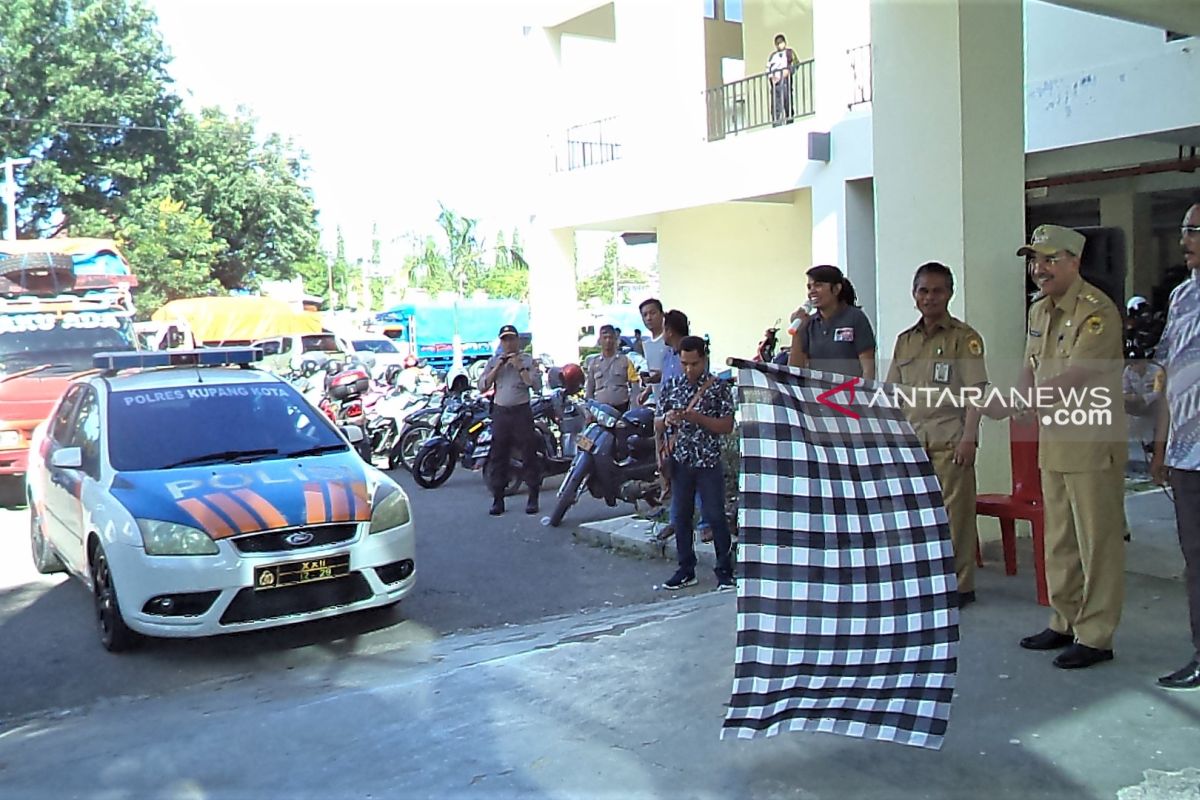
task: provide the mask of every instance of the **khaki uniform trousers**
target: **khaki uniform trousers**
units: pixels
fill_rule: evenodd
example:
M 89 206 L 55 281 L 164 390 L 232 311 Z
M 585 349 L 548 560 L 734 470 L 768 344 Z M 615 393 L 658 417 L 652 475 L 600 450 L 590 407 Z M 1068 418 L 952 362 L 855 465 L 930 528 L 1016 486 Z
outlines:
M 1045 530 L 1044 550 L 1049 598 L 1052 609 L 1049 627 L 1060 633 L 1073 634 L 1079 643 L 1098 649 L 1111 649 L 1113 636 L 1120 619 L 1124 596 L 1125 545 L 1124 474 L 1120 465 L 1102 470 L 1066 473 L 1042 470 Z
M 975 466 L 963 467 L 953 462 L 954 449 L 930 449 L 928 454 L 942 489 L 943 498 L 949 521 L 949 525 L 954 552 L 955 568 L 959 592 L 975 591 L 976 552 L 978 538 L 976 508 L 977 490 Z

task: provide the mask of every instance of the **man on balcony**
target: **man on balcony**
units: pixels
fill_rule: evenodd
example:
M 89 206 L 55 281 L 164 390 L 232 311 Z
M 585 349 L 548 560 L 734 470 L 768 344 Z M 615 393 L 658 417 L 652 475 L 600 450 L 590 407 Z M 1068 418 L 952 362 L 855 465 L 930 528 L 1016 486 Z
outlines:
M 781 33 L 776 35 L 774 40 L 775 50 L 769 57 L 767 70 L 772 89 L 773 127 L 793 122 L 792 95 L 792 75 L 797 63 L 795 52 L 788 46 L 784 35 Z

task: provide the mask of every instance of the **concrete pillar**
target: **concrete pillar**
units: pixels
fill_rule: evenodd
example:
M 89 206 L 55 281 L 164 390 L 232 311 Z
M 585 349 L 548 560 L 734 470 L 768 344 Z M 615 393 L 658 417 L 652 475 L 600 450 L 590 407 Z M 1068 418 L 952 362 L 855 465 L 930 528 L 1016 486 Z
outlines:
M 564 119 L 560 104 L 545 101 L 549 98 L 559 97 L 565 89 L 561 60 L 562 34 L 554 29 L 531 27 L 526 29 L 524 55 L 525 88 L 522 109 L 527 130 L 542 132 L 542 136 L 529 136 L 525 142 L 525 150 L 518 155 L 529 167 L 534 176 L 543 177 L 554 172 L 559 161 L 565 167 L 567 155 L 566 144 L 567 129 L 571 123 Z
M 878 255 L 879 344 L 881 356 L 889 359 L 897 333 L 916 319 L 911 300 L 911 277 L 917 265 L 932 259 L 949 264 L 957 279 L 952 311 L 979 330 L 985 339 L 992 382 L 1010 386 L 1017 376 L 1025 333 L 1024 272 L 1015 252 L 1024 238 L 1023 24 L 1021 0 L 943 0 L 915 3 L 871 0 L 874 92 L 872 125 Z M 1010 477 L 1006 425 L 988 423 L 980 459 L 980 491 L 1008 491 Z
M 529 286 L 530 322 L 534 355 L 549 354 L 559 366 L 579 359 L 578 339 L 579 330 L 575 270 L 575 235 L 572 229 L 549 230 L 536 224 L 536 219 L 531 219 L 530 230 L 523 232 L 524 255 L 530 266 Z
M 874 204 L 871 179 L 846 181 L 837 175 L 814 182 L 812 193 L 812 265 L 825 264 L 839 266 L 850 279 L 859 295 L 859 303 L 869 318 L 875 321 L 878 307 L 876 292 L 876 262 Z
M 859 303 L 870 319 L 877 320 L 880 307 L 877 294 L 877 259 L 873 181 L 866 179 L 845 182 L 845 260 L 841 265 L 854 286 L 858 295 Z
M 1152 204 L 1150 195 L 1138 194 L 1131 190 L 1103 195 L 1099 198 L 1100 206 L 1101 226 L 1120 228 L 1124 233 L 1126 274 L 1125 281 L 1125 294 L 1127 299 L 1135 295 L 1140 295 L 1149 299 L 1152 288 L 1159 279 L 1152 222 Z

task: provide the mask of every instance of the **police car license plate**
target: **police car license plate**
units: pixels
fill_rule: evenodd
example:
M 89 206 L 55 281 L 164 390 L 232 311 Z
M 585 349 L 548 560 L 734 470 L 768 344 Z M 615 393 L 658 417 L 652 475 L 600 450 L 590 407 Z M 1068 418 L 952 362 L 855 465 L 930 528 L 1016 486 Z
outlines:
M 585 435 L 580 434 L 576 442 L 577 448 L 586 452 L 590 452 L 594 445 L 593 441 Z
M 350 573 L 350 554 L 332 556 L 255 568 L 254 581 L 256 590 L 265 590 L 343 577 Z

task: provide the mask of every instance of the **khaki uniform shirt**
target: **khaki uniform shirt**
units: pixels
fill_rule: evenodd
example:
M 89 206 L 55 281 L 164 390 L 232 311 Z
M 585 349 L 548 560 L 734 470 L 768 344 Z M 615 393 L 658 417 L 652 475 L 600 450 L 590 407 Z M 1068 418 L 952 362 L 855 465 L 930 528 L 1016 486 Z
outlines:
M 589 399 L 593 398 L 602 403 L 613 405 L 628 403 L 630 399 L 630 385 L 638 380 L 638 375 L 634 366 L 625 354 L 619 353 L 607 358 L 601 353 L 589 357 L 586 363 L 586 383 L 585 396 Z
M 1030 307 L 1025 363 L 1033 369 L 1035 388 L 1073 367 L 1081 367 L 1094 372 L 1083 388 L 1053 392 L 1054 406 L 1039 408 L 1039 468 L 1058 472 L 1088 472 L 1123 466 L 1128 457 L 1127 424 L 1122 395 L 1123 347 L 1122 319 L 1114 303 L 1100 289 L 1078 277 L 1062 298 L 1056 302 L 1048 296 L 1037 299 Z M 1074 419 L 1055 420 L 1054 414 L 1066 415 L 1073 412 Z M 1111 425 L 1098 412 L 1111 411 Z
M 963 436 L 968 403 L 963 400 L 963 388 L 980 386 L 988 382 L 985 364 L 982 338 L 972 327 L 949 315 L 928 334 L 922 321 L 898 335 L 886 381 L 921 390 L 915 393 L 916 406 L 905 406 L 905 413 L 926 450 L 955 448 Z
M 520 368 L 527 368 L 533 381 L 533 389 L 540 392 L 542 384 L 540 371 L 536 368 L 532 356 L 521 352 L 515 364 L 506 364 L 500 368 L 494 383 L 495 388 L 494 403 L 499 406 L 512 407 L 527 404 L 531 402 L 530 389 L 520 374 Z M 479 380 L 479 391 L 487 391 L 491 387 L 486 378 L 497 362 L 502 358 L 499 354 L 491 358 Z

